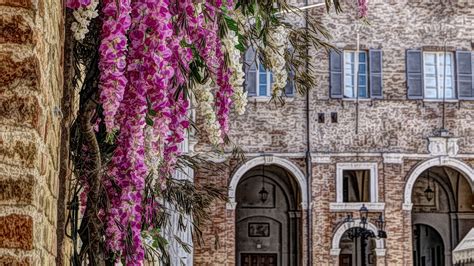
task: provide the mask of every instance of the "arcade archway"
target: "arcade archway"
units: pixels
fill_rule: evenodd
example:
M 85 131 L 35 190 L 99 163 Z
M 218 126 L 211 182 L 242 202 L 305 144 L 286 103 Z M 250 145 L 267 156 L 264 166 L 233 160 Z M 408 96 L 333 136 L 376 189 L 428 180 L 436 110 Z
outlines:
M 302 209 L 300 205 L 301 199 L 301 193 L 298 182 L 292 173 L 282 167 L 272 164 L 261 164 L 250 169 L 240 178 L 235 192 L 236 210 L 236 265 L 301 265 L 302 224 L 301 219 Z

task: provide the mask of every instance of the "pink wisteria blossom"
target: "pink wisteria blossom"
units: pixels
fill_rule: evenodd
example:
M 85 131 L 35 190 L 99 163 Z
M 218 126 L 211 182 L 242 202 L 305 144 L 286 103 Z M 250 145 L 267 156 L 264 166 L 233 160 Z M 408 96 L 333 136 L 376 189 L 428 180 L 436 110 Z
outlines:
M 190 83 L 191 66 L 196 59 L 202 60 L 213 87 L 208 90 L 215 94 L 215 110 L 208 110 L 215 113 L 223 137 L 228 131 L 228 124 L 234 90 L 231 81 L 233 72 L 227 65 L 225 60 L 227 51 L 223 46 L 219 22 L 216 18 L 219 12 L 231 12 L 235 6 L 232 0 L 102 0 L 100 18 L 102 23 L 101 40 L 99 48 L 99 68 L 100 72 L 99 87 L 103 119 L 96 122 L 104 124 L 109 140 L 115 141 L 115 149 L 106 170 L 102 176 L 102 183 L 105 189 L 108 202 L 107 207 L 100 210 L 100 218 L 105 224 L 106 246 L 111 258 L 115 258 L 129 265 L 142 265 L 145 254 L 141 232 L 153 230 L 153 222 L 161 200 L 144 191 L 147 176 L 152 176 L 155 183 L 166 189 L 163 185 L 175 170 L 181 152 L 179 147 L 185 138 L 190 122 L 188 117 L 190 106 L 190 100 L 185 92 Z M 92 0 L 67 0 L 67 7 L 76 9 L 89 5 Z M 152 160 L 146 156 L 153 156 Z
M 358 12 L 360 17 L 367 17 L 368 13 L 368 0 L 357 0 L 358 2 Z
M 91 4 L 91 0 L 67 0 L 66 3 L 66 7 L 73 9 L 77 9 L 81 7 L 85 7 Z

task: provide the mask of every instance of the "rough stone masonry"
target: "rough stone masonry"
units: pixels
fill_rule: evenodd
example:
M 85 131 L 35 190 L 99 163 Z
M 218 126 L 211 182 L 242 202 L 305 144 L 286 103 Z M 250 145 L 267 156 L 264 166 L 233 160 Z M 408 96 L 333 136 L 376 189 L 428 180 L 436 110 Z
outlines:
M 0 265 L 54 265 L 57 254 L 56 240 L 59 160 L 60 138 L 61 104 L 63 81 L 62 75 L 63 45 L 63 2 L 54 0 L 0 0 L 0 216 Z

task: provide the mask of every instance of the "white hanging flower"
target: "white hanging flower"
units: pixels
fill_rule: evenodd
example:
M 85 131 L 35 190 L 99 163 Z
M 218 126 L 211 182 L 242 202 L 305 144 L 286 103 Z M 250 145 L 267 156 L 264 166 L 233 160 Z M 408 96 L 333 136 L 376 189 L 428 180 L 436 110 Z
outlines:
M 194 96 L 195 96 L 197 112 L 204 118 L 204 129 L 207 134 L 209 140 L 212 145 L 217 146 L 223 143 L 220 125 L 217 120 L 215 112 L 213 108 L 214 104 L 214 97 L 211 91 L 212 85 L 210 78 L 206 84 L 197 84 L 194 89 Z
M 241 54 L 239 50 L 235 47 L 238 43 L 238 36 L 231 30 L 223 40 L 223 44 L 229 56 L 229 60 L 230 62 L 229 67 L 232 73 L 230 82 L 233 88 L 234 92 L 232 96 L 232 100 L 234 104 L 234 108 L 239 115 L 244 114 L 247 103 L 247 92 L 244 92 L 243 86 L 245 79 L 244 80 L 245 74 L 243 71 L 243 65 L 241 62 Z
M 74 38 L 78 41 L 82 41 L 85 37 L 85 36 L 89 31 L 88 26 L 89 28 L 90 21 L 98 16 L 97 5 L 98 7 L 98 0 L 92 0 L 90 4 L 86 7 L 81 7 L 73 11 L 73 15 L 76 21 L 71 24 L 71 29 L 74 35 Z
M 286 28 L 282 26 L 278 26 L 277 28 L 269 33 L 268 40 L 269 44 L 265 47 L 265 52 L 268 58 L 270 64 L 269 68 L 273 73 L 272 96 L 280 96 L 286 85 L 288 80 L 288 74 L 285 67 L 286 62 L 284 56 L 285 50 L 288 46 L 289 42 L 288 36 L 289 32 Z
M 156 180 L 158 180 L 158 176 L 159 168 L 162 162 L 162 158 L 159 152 L 156 152 L 156 146 L 159 142 L 159 135 L 155 133 L 153 127 L 148 126 L 144 128 L 145 132 L 145 163 L 150 172 L 152 176 L 152 185 L 154 185 Z

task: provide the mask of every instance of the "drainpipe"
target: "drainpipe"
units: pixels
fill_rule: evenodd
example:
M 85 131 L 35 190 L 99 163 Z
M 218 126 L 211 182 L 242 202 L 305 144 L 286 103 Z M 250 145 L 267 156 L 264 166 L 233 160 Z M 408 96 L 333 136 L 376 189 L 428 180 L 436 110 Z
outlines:
M 308 199 L 307 206 L 307 219 L 308 237 L 307 241 L 308 257 L 308 264 L 309 266 L 313 265 L 312 260 L 312 246 L 313 242 L 312 223 L 312 177 L 311 152 L 310 131 L 310 113 L 309 109 L 310 105 L 309 100 L 310 102 L 309 88 L 307 88 L 306 93 L 306 159 L 306 165 L 307 183 L 308 181 L 307 190 L 307 195 Z M 306 35 L 308 35 L 308 17 L 309 19 L 308 8 L 305 11 L 305 26 Z M 309 58 L 308 60 L 309 52 L 309 44 L 307 44 L 306 55 L 306 71 L 309 71 Z M 305 0 L 305 6 L 308 6 L 308 0 Z

